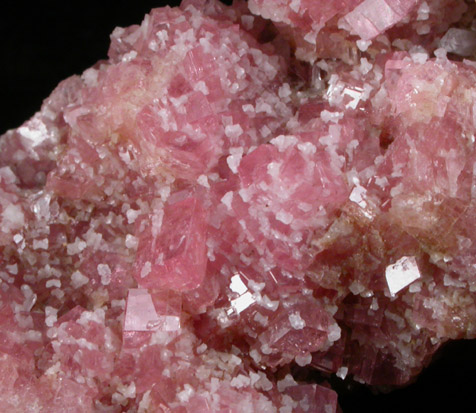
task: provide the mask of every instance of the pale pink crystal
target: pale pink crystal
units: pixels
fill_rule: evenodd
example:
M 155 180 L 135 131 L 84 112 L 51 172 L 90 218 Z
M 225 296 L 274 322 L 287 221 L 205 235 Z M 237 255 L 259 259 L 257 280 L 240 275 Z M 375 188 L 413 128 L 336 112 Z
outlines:
M 143 230 L 139 237 L 138 251 L 135 265 L 136 271 L 135 277 L 139 285 L 143 287 L 161 289 L 170 289 L 180 291 L 191 290 L 200 286 L 205 276 L 207 262 L 206 251 L 206 228 L 207 214 L 200 200 L 196 198 L 190 197 L 182 200 L 170 201 L 163 210 L 163 214 L 151 222 L 151 227 Z
M 369 0 L 365 0 L 343 18 L 342 27 L 348 28 L 351 33 L 357 35 L 363 40 L 369 40 L 374 38 L 406 18 L 412 10 L 418 4 L 418 0 L 399 0 L 395 1 Z

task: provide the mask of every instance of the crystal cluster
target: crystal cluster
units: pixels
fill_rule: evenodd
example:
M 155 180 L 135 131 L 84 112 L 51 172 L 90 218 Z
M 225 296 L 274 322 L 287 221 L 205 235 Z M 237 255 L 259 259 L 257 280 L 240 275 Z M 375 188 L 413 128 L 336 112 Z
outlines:
M 475 5 L 461 0 L 240 0 L 228 7 L 215 0 L 184 0 L 180 8 L 156 8 L 138 25 L 114 30 L 107 60 L 60 83 L 33 118 L 0 138 L 0 401 L 5 411 L 16 412 L 107 412 L 306 412 L 333 413 L 339 410 L 336 393 L 326 383 L 303 383 L 291 374 L 296 366 L 376 386 L 401 386 L 411 381 L 428 363 L 436 350 L 449 339 L 476 338 L 476 62 Z

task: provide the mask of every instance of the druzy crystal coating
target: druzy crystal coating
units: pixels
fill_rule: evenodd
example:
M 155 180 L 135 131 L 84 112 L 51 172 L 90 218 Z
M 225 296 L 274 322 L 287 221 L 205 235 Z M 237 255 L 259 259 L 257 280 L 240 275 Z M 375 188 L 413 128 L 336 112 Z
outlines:
M 386 388 L 408 384 L 430 361 L 434 352 L 450 339 L 476 338 L 476 148 L 476 29 L 473 6 L 462 0 L 251 0 L 226 6 L 215 0 L 184 0 L 180 7 L 153 9 L 139 25 L 114 30 L 107 59 L 59 84 L 34 117 L 0 137 L 0 399 L 3 410 L 13 412 L 132 412 L 338 412 L 337 394 L 325 383 L 302 382 L 294 373 L 305 369 Z

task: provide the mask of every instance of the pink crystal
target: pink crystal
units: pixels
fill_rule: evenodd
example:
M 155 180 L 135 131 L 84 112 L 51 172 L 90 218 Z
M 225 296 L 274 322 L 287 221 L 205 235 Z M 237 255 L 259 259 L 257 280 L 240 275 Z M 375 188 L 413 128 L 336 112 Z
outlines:
M 301 385 L 291 386 L 286 389 L 286 393 L 291 396 L 293 400 L 299 404 L 292 410 L 296 412 L 301 412 L 312 411 L 318 413 L 325 413 L 328 411 L 336 411 L 337 405 L 337 394 L 331 390 L 325 387 L 313 384 L 315 385 Z
M 310 1 L 252 0 L 225 6 L 217 1 L 185 0 L 180 7 L 153 9 L 139 25 L 113 31 L 108 60 L 60 83 L 33 118 L 0 139 L 0 401 L 7 411 L 70 411 L 239 412 L 338 412 L 337 394 L 325 381 L 330 375 L 388 389 L 408 384 L 427 366 L 435 352 L 449 339 L 476 338 L 476 227 L 475 190 L 476 70 L 471 8 L 462 0 L 370 0 Z M 320 381 L 301 380 L 312 375 Z
M 175 303 L 175 309 L 173 309 L 173 299 L 169 296 L 162 297 L 152 297 L 148 291 L 143 289 L 130 289 L 128 293 L 124 324 L 124 331 L 151 331 L 159 329 L 165 331 L 175 331 L 180 329 L 180 316 L 181 302 Z M 154 303 L 153 298 L 157 301 Z
M 414 7 L 418 4 L 418 0 L 401 0 L 393 1 L 371 0 L 364 0 L 361 4 L 354 9 L 343 18 L 343 27 L 348 27 L 351 33 L 357 35 L 363 40 L 369 40 L 374 38 L 380 34 L 401 21 L 407 17 Z
M 171 289 L 179 291 L 184 291 L 196 288 L 202 283 L 205 273 L 207 260 L 206 255 L 206 212 L 198 199 L 191 197 L 167 205 L 163 211 L 163 216 L 156 218 L 163 221 L 158 225 L 153 216 L 152 222 L 146 223 L 145 235 L 140 234 L 137 256 L 135 265 L 136 269 L 136 280 L 140 286 L 159 289 Z M 160 225 L 160 230 L 156 227 Z

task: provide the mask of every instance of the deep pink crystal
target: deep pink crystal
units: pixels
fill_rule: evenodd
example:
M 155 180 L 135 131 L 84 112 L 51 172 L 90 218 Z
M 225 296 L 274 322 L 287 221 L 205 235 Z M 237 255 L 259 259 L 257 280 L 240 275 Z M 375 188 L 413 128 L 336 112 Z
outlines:
M 338 412 L 337 395 L 327 384 L 303 382 L 291 372 L 312 370 L 386 388 L 408 384 L 429 363 L 434 352 L 449 339 L 476 338 L 476 229 L 475 182 L 476 76 L 474 28 L 467 28 L 472 11 L 463 0 L 292 0 L 251 0 L 226 6 L 216 1 L 184 0 L 180 8 L 154 8 L 139 25 L 113 31 L 108 60 L 60 83 L 33 118 L 0 137 L 0 401 L 5 411 L 92 412 Z

